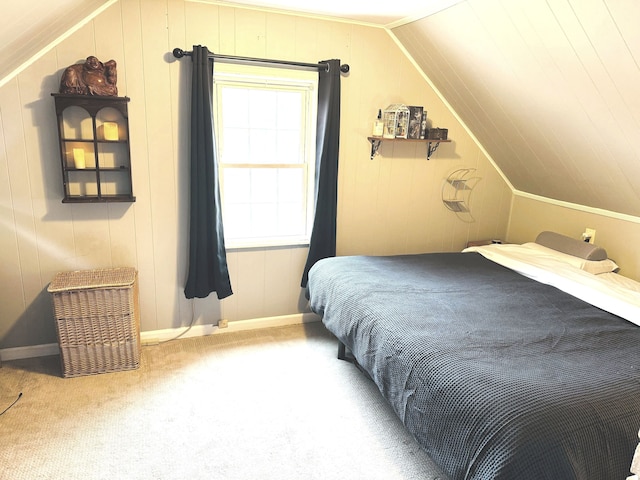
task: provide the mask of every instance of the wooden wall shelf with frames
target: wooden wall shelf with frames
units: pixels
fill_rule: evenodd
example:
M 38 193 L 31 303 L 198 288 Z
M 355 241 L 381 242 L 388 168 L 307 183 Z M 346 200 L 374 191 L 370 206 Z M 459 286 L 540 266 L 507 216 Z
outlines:
M 369 136 L 368 139 L 371 145 L 371 161 L 378 154 L 378 150 L 382 142 L 399 142 L 422 143 L 427 144 L 426 160 L 430 160 L 431 156 L 435 153 L 440 143 L 447 143 L 452 141 L 448 139 L 444 140 L 436 139 L 416 139 L 394 138 L 388 138 L 380 136 Z

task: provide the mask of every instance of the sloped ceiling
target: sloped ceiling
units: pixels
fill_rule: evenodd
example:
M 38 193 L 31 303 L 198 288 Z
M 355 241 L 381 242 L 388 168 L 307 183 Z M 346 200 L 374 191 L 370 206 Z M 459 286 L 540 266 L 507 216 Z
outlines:
M 640 30 L 636 27 L 640 16 L 640 1 L 626 0 L 467 0 L 429 17 L 391 29 L 396 36 L 476 137 L 517 190 L 549 198 L 640 217 Z
M 298 0 L 196 0 L 202 2 L 209 3 L 250 6 L 257 6 L 262 8 L 327 16 L 384 26 L 390 25 L 412 18 L 421 18 L 465 0 L 367 0 L 365 4 L 362 0 L 324 0 L 320 2 L 302 2 Z
M 623 214 L 640 217 L 640 34 L 637 23 L 640 16 L 640 2 L 632 0 L 452 0 L 368 2 L 340 0 L 334 8 L 329 0 L 306 6 L 296 0 L 243 0 L 223 2 L 210 0 L 214 3 L 237 3 L 330 15 L 387 26 L 405 48 L 518 191 L 548 198 Z M 3 18 L 7 19 L 0 34 L 0 81 L 51 42 L 102 7 L 118 0 L 27 0 L 3 5 Z M 395 10 L 382 9 L 382 5 L 395 5 Z M 345 7 L 356 4 L 358 9 Z
M 41 50 L 74 26 L 88 17 L 100 7 L 114 0 L 24 0 L 11 2 L 7 1 L 2 2 L 3 25 L 0 34 L 0 80 L 9 75 Z

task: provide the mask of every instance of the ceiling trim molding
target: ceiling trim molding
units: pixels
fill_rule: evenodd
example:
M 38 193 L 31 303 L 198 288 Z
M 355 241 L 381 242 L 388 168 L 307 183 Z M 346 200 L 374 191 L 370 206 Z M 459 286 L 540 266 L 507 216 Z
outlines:
M 232 3 L 222 0 L 185 0 L 185 2 L 192 3 L 198 3 L 222 7 L 256 11 L 261 11 L 267 13 L 286 15 L 299 17 L 316 19 L 334 22 L 344 23 L 382 29 L 387 27 L 384 25 L 333 16 L 283 9 L 272 7 L 266 7 L 246 4 Z
M 521 197 L 557 206 L 592 214 L 603 216 L 632 223 L 640 224 L 640 217 L 630 215 L 597 208 L 554 199 L 529 193 L 518 190 L 514 190 L 513 193 L 514 197 Z
M 9 73 L 4 77 L 0 79 L 0 88 L 17 76 L 43 56 L 88 23 L 107 9 L 113 5 L 119 2 L 119 0 L 108 0 L 107 2 L 98 8 L 81 21 L 76 24 L 64 33 L 33 55 L 18 67 Z
M 495 169 L 511 191 L 513 194 L 516 190 L 512 184 L 506 176 L 470 129 L 453 108 L 451 105 L 441 93 L 407 50 L 397 37 L 390 29 L 386 28 L 387 32 L 398 47 L 409 60 L 424 79 L 426 81 L 456 120 L 463 128 L 490 163 Z
M 390 29 L 402 26 L 438 13 L 466 0 L 433 0 L 428 7 L 424 7 L 419 11 L 409 16 L 385 25 L 385 28 Z

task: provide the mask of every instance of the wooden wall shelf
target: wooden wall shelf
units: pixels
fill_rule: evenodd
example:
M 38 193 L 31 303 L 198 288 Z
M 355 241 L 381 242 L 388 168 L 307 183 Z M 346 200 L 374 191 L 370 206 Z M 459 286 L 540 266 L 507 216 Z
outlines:
M 394 138 L 388 138 L 377 136 L 369 136 L 368 139 L 371 144 L 371 160 L 373 160 L 374 156 L 378 154 L 378 150 L 382 142 L 398 142 L 421 143 L 427 144 L 427 152 L 426 159 L 429 160 L 438 147 L 440 143 L 446 143 L 451 142 L 451 140 L 429 139 L 416 139 Z

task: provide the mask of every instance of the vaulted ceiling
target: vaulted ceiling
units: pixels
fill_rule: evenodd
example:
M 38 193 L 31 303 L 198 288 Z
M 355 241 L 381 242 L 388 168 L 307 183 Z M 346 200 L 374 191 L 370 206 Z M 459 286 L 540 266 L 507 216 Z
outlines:
M 394 33 L 497 164 L 516 190 L 563 201 L 640 217 L 640 31 L 637 26 L 640 15 L 640 2 L 630 0 L 467 0 L 439 13 L 393 29 Z
M 340 17 L 385 26 L 402 44 L 517 191 L 561 201 L 633 216 L 640 217 L 640 32 L 637 25 L 640 14 L 640 2 L 629 0 L 418 0 L 366 2 L 341 0 L 333 5 L 330 0 L 301 7 L 299 0 L 238 0 L 213 3 L 246 4 Z M 0 33 L 0 81 L 47 44 L 99 9 L 118 0 L 28 0 L 3 6 L 3 17 L 8 19 Z
M 12 2 L 6 1 L 2 2 L 3 24 L 0 31 L 0 86 L 3 79 L 18 69 L 26 62 L 56 39 L 65 35 L 74 27 L 90 18 L 98 9 L 118 0 L 25 0 Z

